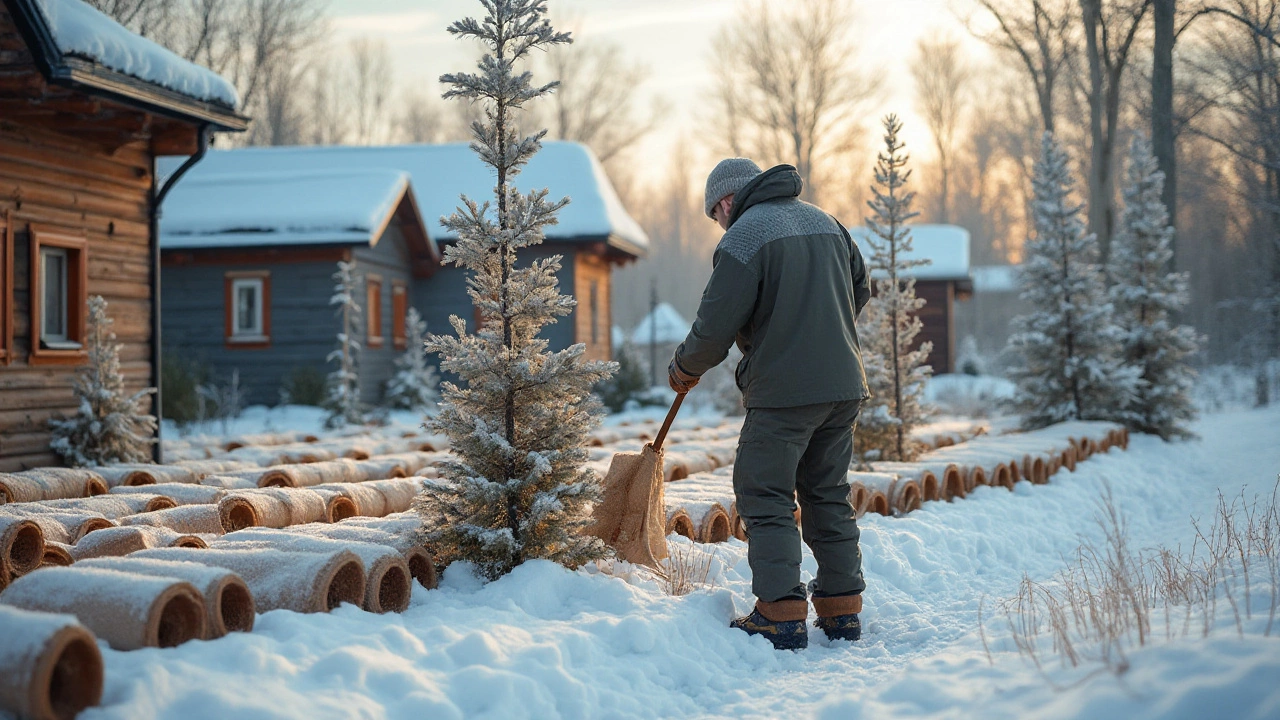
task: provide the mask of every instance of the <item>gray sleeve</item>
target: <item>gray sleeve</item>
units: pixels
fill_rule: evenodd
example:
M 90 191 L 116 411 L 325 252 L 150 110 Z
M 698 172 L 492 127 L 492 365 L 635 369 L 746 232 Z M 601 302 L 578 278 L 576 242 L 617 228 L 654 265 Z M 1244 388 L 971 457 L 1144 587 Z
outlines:
M 841 229 L 850 246 L 851 276 L 855 301 L 855 317 L 858 317 L 871 297 L 871 292 L 865 263 L 857 244 L 852 238 L 849 232 L 841 225 Z
M 716 250 L 713 272 L 704 291 L 693 327 L 684 341 L 675 351 L 675 361 L 683 371 L 691 375 L 699 376 L 724 361 L 740 329 L 748 323 L 754 311 L 759 289 L 759 281 L 756 273 L 731 255 Z

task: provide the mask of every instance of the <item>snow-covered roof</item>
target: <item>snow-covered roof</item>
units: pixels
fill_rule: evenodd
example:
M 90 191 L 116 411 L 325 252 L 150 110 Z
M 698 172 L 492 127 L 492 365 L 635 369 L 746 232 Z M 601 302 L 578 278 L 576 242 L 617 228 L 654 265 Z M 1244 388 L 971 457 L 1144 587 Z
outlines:
M 364 168 L 347 170 L 283 171 L 253 173 L 190 173 L 175 184 L 164 205 L 160 223 L 160 241 L 162 249 L 173 249 L 302 244 L 374 244 L 409 187 L 409 174 L 393 169 Z
M 455 237 L 439 221 L 460 206 L 460 193 L 480 203 L 492 198 L 495 177 L 466 143 L 434 145 L 420 144 L 375 147 L 331 146 L 248 148 L 221 151 L 211 150 L 176 186 L 174 194 L 185 184 L 213 175 L 238 175 L 243 177 L 283 172 L 305 173 L 387 169 L 406 172 L 432 238 L 438 242 Z M 601 240 L 633 256 L 643 256 L 648 250 L 648 236 L 623 207 L 600 163 L 589 149 L 578 143 L 549 140 L 515 179 L 515 186 L 525 192 L 548 187 L 551 201 L 568 195 L 572 202 L 559 212 L 559 224 L 546 227 L 546 238 L 559 241 Z M 282 215 L 301 191 L 288 186 L 280 189 L 278 206 Z M 183 159 L 163 158 L 158 166 L 161 177 L 168 175 Z M 222 207 L 223 212 L 236 213 L 235 207 Z M 169 219 L 169 204 L 166 200 L 165 219 Z
M 1012 292 L 1017 290 L 1016 274 L 1020 266 L 1014 265 L 994 265 L 990 266 L 980 266 L 972 268 L 973 283 L 975 292 Z
M 953 225 L 931 224 L 911 225 L 912 252 L 906 254 L 905 259 L 930 259 L 931 264 L 910 269 L 906 272 L 907 276 L 925 280 L 955 280 L 968 278 L 970 274 L 970 233 L 962 227 Z M 869 259 L 871 251 L 866 238 L 870 231 L 864 226 L 849 228 L 865 259 Z
M 685 340 L 691 328 L 691 323 L 685 320 L 675 308 L 667 303 L 660 303 L 648 314 L 641 321 L 631 333 L 631 340 L 634 345 L 647 345 L 655 342 L 654 332 L 656 328 L 656 344 L 680 343 Z
M 58 49 L 62 54 L 81 57 L 118 72 L 165 88 L 189 97 L 235 108 L 238 102 L 238 94 L 233 84 L 212 71 L 184 59 L 156 43 L 130 31 L 106 15 L 81 0 L 34 0 L 34 4 L 40 11 Z

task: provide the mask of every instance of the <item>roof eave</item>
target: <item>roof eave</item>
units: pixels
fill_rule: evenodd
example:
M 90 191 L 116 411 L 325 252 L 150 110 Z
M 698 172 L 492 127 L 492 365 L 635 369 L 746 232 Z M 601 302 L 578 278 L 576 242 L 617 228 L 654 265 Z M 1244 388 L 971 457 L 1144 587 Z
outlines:
M 104 67 L 86 59 L 62 55 L 40 9 L 33 0 L 6 0 L 16 24 L 28 47 L 39 70 L 51 84 L 83 90 L 151 112 L 184 121 L 210 125 L 218 131 L 241 132 L 247 129 L 250 120 L 225 106 L 196 99 Z

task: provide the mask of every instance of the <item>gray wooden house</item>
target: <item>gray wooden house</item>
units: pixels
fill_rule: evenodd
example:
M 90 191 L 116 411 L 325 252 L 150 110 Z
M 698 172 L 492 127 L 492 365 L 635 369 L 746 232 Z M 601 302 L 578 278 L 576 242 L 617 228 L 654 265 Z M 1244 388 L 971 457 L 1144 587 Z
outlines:
M 286 376 L 301 366 L 328 372 L 327 356 L 334 347 L 339 323 L 329 302 L 338 260 L 354 260 L 361 284 L 366 327 L 361 364 L 362 393 L 366 402 L 377 402 L 398 354 L 404 351 L 404 315 L 411 305 L 425 318 L 431 331 L 450 332 L 448 316 L 475 317 L 465 285 L 465 270 L 439 263 L 445 246 L 455 240 L 439 221 L 459 204 L 460 193 L 482 202 L 492 196 L 493 177 L 466 144 L 371 147 L 311 147 L 251 148 L 209 152 L 167 199 L 161 221 L 165 349 L 198 360 L 223 377 L 238 369 L 249 402 L 273 403 Z M 516 181 L 522 191 L 548 187 L 552 198 L 572 197 L 541 246 L 522 251 L 520 262 L 562 254 L 561 291 L 578 298 L 576 313 L 544 331 L 553 350 L 584 342 L 589 359 L 611 358 L 610 280 L 612 267 L 645 255 L 648 237 L 623 208 L 598 161 L 584 145 L 549 141 Z

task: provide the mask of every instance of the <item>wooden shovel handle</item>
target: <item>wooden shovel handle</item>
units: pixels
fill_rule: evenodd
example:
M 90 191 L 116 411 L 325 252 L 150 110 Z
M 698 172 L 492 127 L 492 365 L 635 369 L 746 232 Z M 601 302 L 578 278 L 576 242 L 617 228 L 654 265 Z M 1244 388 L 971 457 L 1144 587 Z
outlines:
M 665 440 L 667 434 L 685 397 L 686 393 L 679 393 L 676 398 L 671 407 L 658 434 L 652 444 L 653 449 L 656 451 L 660 450 Z

